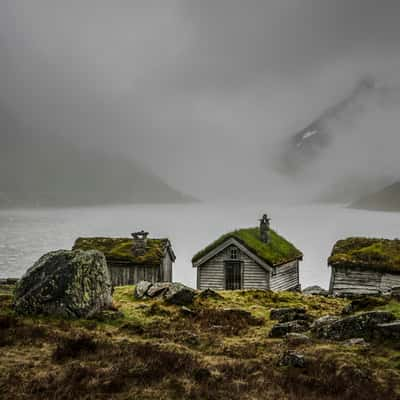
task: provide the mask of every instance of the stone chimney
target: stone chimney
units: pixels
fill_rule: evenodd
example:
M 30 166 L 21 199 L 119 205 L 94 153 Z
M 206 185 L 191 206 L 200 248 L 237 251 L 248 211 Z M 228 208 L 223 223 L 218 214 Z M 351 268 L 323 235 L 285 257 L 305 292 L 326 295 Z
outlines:
M 262 218 L 258 221 L 260 221 L 260 233 L 261 241 L 265 243 L 268 243 L 269 239 L 269 232 L 270 224 L 270 220 L 267 215 L 268 214 L 264 214 Z
M 147 237 L 149 233 L 144 231 L 145 230 L 140 230 L 142 231 L 136 232 L 131 234 L 133 238 L 132 253 L 136 256 L 141 256 L 145 254 L 146 252 Z

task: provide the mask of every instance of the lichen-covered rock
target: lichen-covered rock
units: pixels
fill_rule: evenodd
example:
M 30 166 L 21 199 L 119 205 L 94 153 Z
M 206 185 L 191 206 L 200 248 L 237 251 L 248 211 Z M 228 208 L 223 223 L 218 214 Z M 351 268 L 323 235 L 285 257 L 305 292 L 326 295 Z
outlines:
M 394 316 L 391 312 L 377 311 L 372 311 L 349 317 L 333 320 L 329 320 L 327 319 L 321 323 L 321 319 L 316 321 L 313 325 L 313 330 L 317 337 L 335 340 L 344 340 L 352 338 L 369 338 L 373 336 L 374 332 L 379 324 L 390 322 L 394 320 Z
M 311 330 L 314 335 L 318 337 L 326 337 L 326 332 L 332 324 L 340 319 L 340 318 L 336 316 L 326 315 L 316 320 L 315 320 L 311 326 Z
M 147 292 L 152 285 L 152 283 L 148 281 L 139 281 L 135 287 L 134 296 L 139 299 L 143 298 L 147 293 Z
M 272 309 L 270 312 L 270 319 L 274 320 L 278 320 L 280 322 L 288 322 L 298 320 L 307 320 L 308 316 L 306 315 L 306 311 L 304 308 L 296 307 L 289 307 L 285 308 L 280 308 Z
M 270 332 L 269 336 L 275 338 L 279 338 L 284 337 L 289 333 L 295 332 L 296 333 L 301 333 L 306 331 L 309 329 L 309 325 L 306 321 L 302 320 L 298 321 L 293 321 L 281 323 L 279 323 L 273 326 Z
M 302 292 L 303 294 L 312 295 L 327 296 L 328 295 L 328 291 L 319 286 L 315 285 L 314 286 L 310 286 L 302 290 Z
M 36 314 L 53 315 L 65 317 L 90 317 L 112 304 L 110 277 L 104 255 L 97 251 L 76 251 L 58 250 L 44 255 L 28 270 L 18 283 L 15 290 L 14 307 L 17 313 L 24 314 Z
M 195 291 L 191 288 L 186 286 L 181 283 L 172 283 L 167 289 L 164 295 L 166 302 L 177 305 L 188 305 L 192 303 L 195 295 Z
M 159 282 L 152 284 L 150 288 L 147 290 L 146 295 L 152 298 L 155 297 L 157 297 L 163 295 L 169 288 L 172 284 L 171 282 Z

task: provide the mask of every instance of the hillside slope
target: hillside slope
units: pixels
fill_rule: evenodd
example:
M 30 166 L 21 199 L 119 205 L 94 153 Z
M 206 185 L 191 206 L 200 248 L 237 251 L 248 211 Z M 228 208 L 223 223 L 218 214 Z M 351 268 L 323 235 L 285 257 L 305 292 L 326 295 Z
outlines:
M 397 182 L 379 191 L 364 197 L 356 201 L 350 205 L 351 208 L 372 210 L 383 211 L 392 211 L 396 212 L 400 211 L 400 182 Z
M 119 203 L 168 203 L 193 201 L 191 197 L 180 193 L 133 161 L 121 158 L 117 155 L 109 155 L 106 149 L 102 151 L 74 146 L 65 140 L 47 135 L 45 139 L 41 134 L 21 125 L 19 121 L 0 107 L 0 207 L 25 206 L 82 206 Z
M 0 396 L 3 400 L 36 399 L 122 399 L 261 400 L 351 400 L 374 400 L 381 398 L 396 400 L 400 398 L 400 350 L 397 342 L 371 342 L 366 345 L 322 340 L 311 338 L 305 342 L 291 342 L 284 338 L 271 338 L 268 333 L 276 322 L 270 319 L 271 308 L 293 306 L 305 308 L 310 316 L 339 315 L 347 304 L 348 300 L 285 292 L 279 293 L 258 290 L 221 292 L 216 296 L 198 296 L 189 309 L 168 304 L 160 299 L 137 300 L 133 296 L 133 287 L 116 287 L 113 297 L 115 309 L 106 311 L 91 320 L 66 320 L 47 317 L 17 317 L 11 309 L 11 294 L 0 287 Z M 279 365 L 279 359 L 290 350 L 304 355 L 306 362 L 303 368 Z M 400 315 L 400 302 L 387 300 L 388 304 L 381 306 Z

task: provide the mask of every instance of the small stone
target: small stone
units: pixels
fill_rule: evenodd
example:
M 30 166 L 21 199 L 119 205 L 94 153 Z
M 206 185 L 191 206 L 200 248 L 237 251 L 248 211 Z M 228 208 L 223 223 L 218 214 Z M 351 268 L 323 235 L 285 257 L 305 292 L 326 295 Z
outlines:
M 314 286 L 310 286 L 304 289 L 303 289 L 302 293 L 304 294 L 311 295 L 328 296 L 328 291 L 319 286 L 315 285 Z
M 135 287 L 134 294 L 135 297 L 139 299 L 143 298 L 152 285 L 152 283 L 148 281 L 139 281 Z
M 270 332 L 269 336 L 274 338 L 278 338 L 286 336 L 289 333 L 295 332 L 296 333 L 301 333 L 307 331 L 309 328 L 309 324 L 305 321 L 302 320 L 298 321 L 293 321 L 281 323 L 279 323 L 273 326 Z
M 204 299 L 210 298 L 217 299 L 223 299 L 223 298 L 220 294 L 213 290 L 209 288 L 206 289 L 202 291 L 201 292 L 198 297 Z
M 353 338 L 346 341 L 345 344 L 346 345 L 352 346 L 357 345 L 367 346 L 368 345 L 364 338 Z
M 305 360 L 304 355 L 297 353 L 293 351 L 288 351 L 283 354 L 278 363 L 279 366 L 285 366 L 297 368 L 304 368 L 305 366 Z
M 274 320 L 278 320 L 280 322 L 288 322 L 298 320 L 307 320 L 308 316 L 306 315 L 306 311 L 304 308 L 296 307 L 289 307 L 285 308 L 280 308 L 272 309 L 270 312 L 270 319 Z
M 196 315 L 196 312 L 185 306 L 182 306 L 181 309 L 182 314 L 187 316 L 191 316 Z
M 288 343 L 290 344 L 297 345 L 306 344 L 310 342 L 311 340 L 307 335 L 299 333 L 293 332 L 289 332 L 291 333 L 287 333 L 285 337 Z

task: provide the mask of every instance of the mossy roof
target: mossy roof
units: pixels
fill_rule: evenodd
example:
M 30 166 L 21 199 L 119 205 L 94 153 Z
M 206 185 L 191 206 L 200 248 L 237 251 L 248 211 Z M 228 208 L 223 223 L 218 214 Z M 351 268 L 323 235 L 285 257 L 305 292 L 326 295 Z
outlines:
M 73 250 L 97 250 L 103 253 L 109 263 L 131 263 L 137 265 L 141 265 L 145 264 L 154 266 L 159 265 L 164 257 L 166 249 L 171 245 L 168 239 L 147 239 L 146 244 L 146 251 L 144 255 L 139 256 L 133 254 L 132 250 L 133 242 L 133 238 L 117 238 L 97 237 L 85 238 L 81 237 L 76 240 L 73 247 Z
M 386 272 L 400 273 L 400 239 L 391 240 L 387 239 L 358 237 L 351 237 L 346 239 L 338 241 L 333 247 L 331 255 L 328 259 L 328 265 L 335 267 L 356 267 L 371 270 Z
M 262 241 L 258 227 L 254 227 L 236 230 L 225 234 L 193 256 L 192 261 L 194 263 L 199 260 L 211 251 L 216 248 L 230 238 L 234 238 L 249 250 L 268 264 L 272 266 L 277 266 L 296 259 L 301 259 L 303 255 L 301 251 L 297 249 L 294 245 L 285 239 L 273 230 L 269 230 L 269 240 L 267 244 Z

